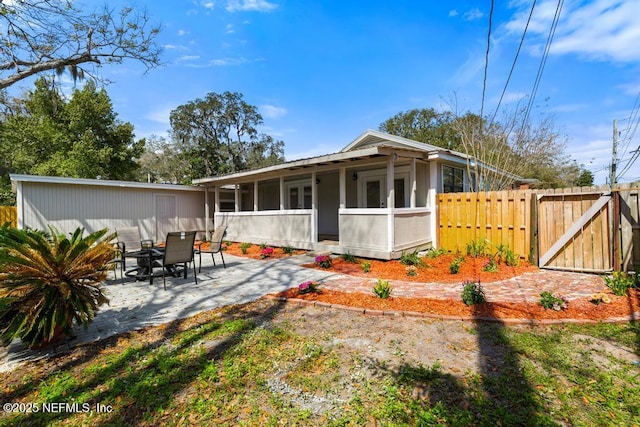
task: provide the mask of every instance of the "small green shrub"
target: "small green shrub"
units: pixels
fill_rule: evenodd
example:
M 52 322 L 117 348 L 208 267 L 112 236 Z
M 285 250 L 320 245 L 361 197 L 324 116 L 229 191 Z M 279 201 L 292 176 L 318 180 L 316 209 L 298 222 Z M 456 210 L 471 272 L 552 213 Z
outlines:
M 426 257 L 431 259 L 436 258 L 447 253 L 446 249 L 441 248 L 437 249 L 438 248 L 429 248 L 426 252 Z
M 482 266 L 482 270 L 488 272 L 497 272 L 498 270 L 498 264 L 495 259 L 494 257 L 490 257 Z
M 365 261 L 360 264 L 360 265 L 364 273 L 368 273 L 371 269 L 371 264 L 369 261 Z
M 261 243 L 258 245 L 261 250 L 262 250 L 268 247 L 268 244 L 266 243 Z
M 449 268 L 449 270 L 451 274 L 458 274 L 462 263 L 464 261 L 464 257 L 458 256 L 450 263 Z
M 485 239 L 477 239 L 479 240 L 474 240 L 467 244 L 466 248 L 467 252 L 467 255 L 471 256 L 476 258 L 485 254 L 489 242 Z
M 294 253 L 296 249 L 290 246 L 284 246 L 280 248 L 284 254 L 290 255 Z
M 562 310 L 567 308 L 568 304 L 568 300 L 565 296 L 558 294 L 552 294 L 551 292 L 545 291 L 540 294 L 540 299 L 539 303 L 543 308 L 548 309 L 552 309 L 558 311 Z
M 605 277 L 605 282 L 607 286 L 611 289 L 614 294 L 618 296 L 622 296 L 626 295 L 628 289 L 633 288 L 639 286 L 636 282 L 636 277 L 623 271 L 614 271 L 611 276 Z
M 356 259 L 355 255 L 351 254 L 347 252 L 347 253 L 342 254 L 341 257 L 344 261 L 351 263 L 357 263 L 357 259 Z
M 417 267 L 414 265 L 410 265 L 405 268 L 407 276 L 417 276 L 418 274 Z
M 420 256 L 419 257 L 418 252 L 416 249 L 414 252 L 408 253 L 403 252 L 400 259 L 400 263 L 404 265 L 413 266 L 419 267 L 424 266 L 424 262 Z
M 388 298 L 392 292 L 392 288 L 387 280 L 378 279 L 376 284 L 374 285 L 373 290 L 374 294 L 378 297 L 384 299 Z
M 461 296 L 464 303 L 468 306 L 485 302 L 486 301 L 484 289 L 479 281 L 477 282 L 468 281 L 463 283 L 463 290 Z
M 250 243 L 245 242 L 240 244 L 240 247 L 242 254 L 247 254 L 247 250 L 253 245 Z
M 496 256 L 499 262 L 503 262 L 508 266 L 514 267 L 519 265 L 519 257 L 510 249 L 508 245 L 504 244 L 496 245 L 497 252 Z

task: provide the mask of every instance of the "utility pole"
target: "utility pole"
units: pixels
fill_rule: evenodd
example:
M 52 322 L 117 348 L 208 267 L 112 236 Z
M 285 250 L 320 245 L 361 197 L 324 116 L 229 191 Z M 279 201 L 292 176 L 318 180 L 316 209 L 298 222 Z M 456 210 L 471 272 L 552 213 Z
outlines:
M 613 119 L 613 142 L 612 159 L 610 179 L 610 184 L 612 188 L 617 183 L 616 179 L 617 167 L 617 146 L 618 140 L 617 119 Z

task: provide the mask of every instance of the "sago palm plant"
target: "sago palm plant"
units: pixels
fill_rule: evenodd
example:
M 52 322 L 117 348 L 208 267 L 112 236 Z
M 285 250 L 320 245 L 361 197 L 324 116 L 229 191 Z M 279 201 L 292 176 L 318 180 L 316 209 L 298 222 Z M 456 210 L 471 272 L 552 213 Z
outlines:
M 69 237 L 52 228 L 50 235 L 40 231 L 15 229 L 5 226 L 0 228 L 0 341 L 7 346 L 16 336 L 30 346 L 45 344 L 53 339 L 60 331 L 70 335 L 74 321 L 86 328 L 94 318 L 99 307 L 108 301 L 101 288 L 101 284 L 106 278 L 109 262 L 113 257 L 113 248 L 109 242 L 114 236 L 104 237 L 108 230 L 104 229 L 83 237 L 84 229 L 79 228 Z

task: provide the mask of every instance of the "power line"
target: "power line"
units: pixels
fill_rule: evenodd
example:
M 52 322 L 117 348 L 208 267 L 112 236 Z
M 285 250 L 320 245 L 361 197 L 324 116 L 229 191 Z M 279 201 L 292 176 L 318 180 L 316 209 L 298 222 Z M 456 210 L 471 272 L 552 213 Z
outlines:
M 528 16 L 527 23 L 526 21 L 525 27 L 512 64 L 504 87 L 503 89 L 498 103 L 490 121 L 490 124 L 493 123 L 498 112 L 506 92 L 509 84 L 524 41 L 536 4 L 536 0 L 534 0 Z
M 526 108 L 521 131 L 523 132 L 530 115 L 537 92 L 546 63 L 551 45 L 559 20 L 564 1 L 565 0 L 559 0 L 556 9 L 555 13 L 542 57 L 528 104 Z
M 494 8 L 494 0 L 491 0 L 491 4 L 489 16 L 489 22 L 487 38 L 487 46 L 485 56 L 485 62 L 483 84 L 482 95 L 480 115 L 480 118 L 482 121 L 484 108 L 486 87 L 488 70 L 489 59 L 490 47 L 490 43 L 492 27 L 492 19 Z

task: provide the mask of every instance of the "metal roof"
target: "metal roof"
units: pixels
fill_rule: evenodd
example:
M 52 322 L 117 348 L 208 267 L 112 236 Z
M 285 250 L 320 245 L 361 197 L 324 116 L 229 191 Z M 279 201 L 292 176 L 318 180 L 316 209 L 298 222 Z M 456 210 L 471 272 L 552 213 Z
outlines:
M 201 187 L 187 185 L 165 184 L 137 182 L 129 181 L 106 180 L 64 177 L 44 176 L 17 174 L 10 174 L 10 178 L 12 182 L 28 182 L 54 184 L 69 185 L 88 185 L 106 187 L 135 188 L 146 189 L 181 191 L 204 191 Z

